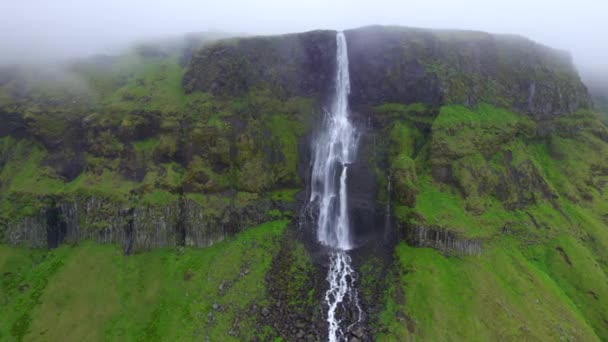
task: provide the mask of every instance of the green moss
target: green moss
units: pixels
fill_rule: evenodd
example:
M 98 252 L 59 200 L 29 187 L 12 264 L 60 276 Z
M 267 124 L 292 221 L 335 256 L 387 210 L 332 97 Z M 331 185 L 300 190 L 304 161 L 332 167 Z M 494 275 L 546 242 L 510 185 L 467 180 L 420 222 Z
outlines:
M 238 173 L 238 180 L 239 188 L 246 191 L 255 192 L 261 192 L 269 190 L 274 181 L 273 175 L 264 165 L 263 157 L 247 159 L 241 167 Z
M 221 130 L 225 128 L 225 125 L 221 118 L 221 114 L 217 113 L 211 116 L 207 122 L 207 125 L 213 127 L 218 128 L 216 129 Z
M 278 178 L 276 182 L 290 183 L 294 184 L 299 182 L 299 178 L 296 173 L 298 160 L 299 156 L 298 151 L 298 137 L 302 135 L 304 131 L 301 124 L 286 115 L 279 115 L 277 114 L 270 117 L 266 123 L 271 132 L 275 149 L 281 152 L 281 162 L 275 166 L 275 176 Z
M 93 195 L 99 195 L 103 197 L 107 197 L 117 201 L 127 201 L 131 192 L 135 186 L 134 182 L 125 179 L 116 173 L 106 170 L 100 174 L 96 174 L 85 172 L 71 182 L 65 184 L 65 186 L 61 192 L 64 193 L 75 193 Z
M 268 193 L 269 197 L 273 200 L 277 201 L 294 202 L 295 200 L 295 195 L 302 189 L 297 188 L 295 189 L 284 189 L 272 191 Z
M 178 199 L 178 195 L 164 191 L 157 190 L 144 194 L 141 199 L 143 203 L 151 205 L 167 205 L 176 202 Z
M 46 149 L 38 144 L 24 139 L 19 141 L 11 147 L 10 157 L 4 166 L 0 171 L 0 177 L 5 193 L 16 192 L 23 192 L 35 194 L 43 194 L 55 192 L 63 188 L 63 181 L 54 172 L 50 167 L 43 165 L 44 160 L 48 155 Z
M 432 135 L 431 152 L 434 163 L 440 164 L 461 157 L 479 152 L 486 156 L 490 156 L 500 149 L 501 145 L 509 142 L 517 136 L 526 136 L 532 134 L 534 125 L 527 117 L 483 104 L 473 110 L 460 106 L 445 106 L 441 108 L 439 115 L 432 125 Z
M 521 121 L 527 121 L 525 117 L 517 115 L 507 110 L 498 108 L 487 104 L 482 104 L 473 109 L 458 105 L 444 106 L 440 109 L 440 114 L 433 123 L 434 129 L 455 129 L 464 126 L 472 127 L 493 126 L 512 126 L 517 124 Z
M 149 155 L 156 149 L 159 143 L 159 139 L 155 138 L 150 138 L 143 140 L 134 142 L 133 144 L 135 148 L 139 153 L 143 153 Z
M 419 142 L 422 138 L 418 130 L 412 125 L 402 121 L 396 121 L 389 133 L 389 151 L 392 156 L 396 156 L 398 155 L 412 158 L 416 150 L 417 142 Z
M 232 203 L 232 199 L 228 197 L 223 195 L 213 194 L 205 195 L 198 193 L 186 193 L 186 198 L 193 201 L 199 205 L 204 210 L 205 214 L 212 216 L 220 217 L 228 206 Z

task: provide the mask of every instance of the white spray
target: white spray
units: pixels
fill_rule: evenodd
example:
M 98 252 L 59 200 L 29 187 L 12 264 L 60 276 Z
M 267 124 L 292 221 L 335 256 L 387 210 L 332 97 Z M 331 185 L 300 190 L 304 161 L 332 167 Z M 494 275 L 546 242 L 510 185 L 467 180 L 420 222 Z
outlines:
M 311 203 L 318 203 L 319 213 L 317 224 L 317 239 L 323 244 L 333 249 L 330 255 L 328 277 L 329 288 L 325 296 L 325 300 L 328 306 L 327 319 L 329 326 L 328 337 L 331 342 L 346 340 L 345 332 L 349 327 L 342 327 L 338 312 L 340 307 L 347 301 L 358 310 L 358 321 L 351 325 L 358 323 L 362 318 L 362 311 L 359 305 L 355 284 L 356 276 L 351 264 L 351 257 L 345 252 L 353 248 L 348 213 L 347 186 L 348 165 L 352 163 L 356 153 L 357 143 L 357 133 L 349 118 L 348 98 L 350 91 L 350 84 L 348 58 L 346 40 L 343 33 L 339 32 L 336 39 L 337 43 L 336 75 L 335 84 L 336 91 L 331 112 L 327 113 L 324 130 L 315 142 L 311 184 Z

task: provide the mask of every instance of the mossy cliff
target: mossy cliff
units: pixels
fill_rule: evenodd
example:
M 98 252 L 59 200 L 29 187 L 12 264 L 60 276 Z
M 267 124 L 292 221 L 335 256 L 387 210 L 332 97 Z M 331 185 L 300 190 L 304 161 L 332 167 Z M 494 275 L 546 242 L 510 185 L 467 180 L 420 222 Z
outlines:
M 2 236 L 5 241 L 42 247 L 57 228 L 59 242 L 74 242 L 84 239 L 121 243 L 127 251 L 178 245 L 206 246 L 246 227 L 292 213 L 293 190 L 303 186 L 297 174 L 299 137 L 305 134 L 318 108 L 315 98 L 297 97 L 277 98 L 267 89 L 260 89 L 229 98 L 216 98 L 209 94 L 198 92 L 187 94 L 181 86 L 185 69 L 180 63 L 190 46 L 182 50 L 146 44 L 120 57 L 99 57 L 70 64 L 58 72 L 9 68 L 3 74 L 1 110 L 3 122 L 0 154 L 2 198 Z
M 442 104 L 463 104 L 469 106 L 487 103 L 544 118 L 591 107 L 591 100 L 573 65 L 568 53 L 552 49 L 518 36 L 498 35 L 469 31 L 430 30 L 398 27 L 374 26 L 345 31 L 347 37 L 352 88 L 350 100 L 353 105 L 377 105 L 394 102 L 407 103 L 423 103 L 429 106 L 438 106 Z M 200 51 L 193 58 L 184 79 L 184 86 L 188 91 L 199 90 L 219 95 L 237 95 L 258 87 L 270 88 L 278 96 L 325 96 L 332 93 L 335 47 L 334 32 L 316 31 L 304 34 L 231 40 L 222 42 Z
M 143 45 L 120 57 L 100 57 L 69 64 L 59 72 L 43 72 L 26 68 L 7 68 L 0 71 L 0 236 L 5 244 L 57 248 L 49 251 L 4 247 L 0 252 L 5 320 L 0 326 L 0 339 L 29 337 L 47 332 L 54 305 L 80 308 L 75 313 L 93 314 L 86 296 L 111 303 L 87 329 L 101 338 L 248 340 L 322 340 L 326 323 L 323 318 L 324 261 L 310 239 L 311 227 L 303 210 L 308 184 L 310 141 L 332 94 L 335 65 L 335 31 L 315 31 L 281 36 L 237 38 L 198 37 L 179 44 Z M 356 240 L 364 246 L 352 252 L 366 316 L 365 327 L 352 340 L 603 340 L 608 339 L 608 191 L 608 129 L 602 121 L 602 107 L 593 104 L 568 55 L 519 37 L 472 32 L 389 27 L 369 27 L 346 31 L 350 64 L 352 117 L 361 134 L 357 161 L 349 167 L 349 199 Z M 122 281 L 112 291 L 89 294 L 70 287 L 81 270 L 73 254 L 105 272 L 120 274 Z M 163 277 L 144 271 L 147 262 L 163 266 Z M 160 249 L 135 255 L 118 264 L 117 254 Z M 67 315 L 54 335 L 71 329 Z M 54 299 L 64 287 L 78 296 Z M 82 240 L 118 244 L 120 248 L 93 245 Z M 99 261 L 85 259 L 89 250 Z M 175 251 L 161 248 L 179 246 Z

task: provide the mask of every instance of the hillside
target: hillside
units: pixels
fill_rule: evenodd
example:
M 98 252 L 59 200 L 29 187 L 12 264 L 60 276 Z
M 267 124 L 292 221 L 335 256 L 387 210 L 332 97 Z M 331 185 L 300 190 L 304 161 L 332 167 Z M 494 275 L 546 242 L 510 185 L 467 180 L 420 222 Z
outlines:
M 236 38 L 200 37 L 186 45 L 142 45 L 120 56 L 85 59 L 48 71 L 25 66 L 0 69 L 0 286 L 0 340 L 90 339 L 95 340 L 320 340 L 327 329 L 322 307 L 326 271 L 307 216 L 311 144 L 332 94 L 336 52 L 335 31 L 315 31 L 281 36 Z M 373 26 L 346 31 L 350 68 L 352 119 L 361 131 L 359 152 L 348 179 L 350 214 L 359 248 L 354 253 L 366 328 L 353 333 L 350 340 L 607 340 L 608 332 L 608 128 L 567 54 L 519 37 L 472 32 Z

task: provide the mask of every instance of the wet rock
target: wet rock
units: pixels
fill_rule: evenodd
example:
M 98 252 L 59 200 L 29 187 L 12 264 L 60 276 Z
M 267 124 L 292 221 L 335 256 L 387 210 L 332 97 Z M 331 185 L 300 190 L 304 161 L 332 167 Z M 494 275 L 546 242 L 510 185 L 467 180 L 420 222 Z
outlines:
M 271 37 L 258 37 L 241 39 L 227 43 L 221 42 L 204 48 L 196 52 L 183 79 L 184 89 L 188 92 L 200 90 L 217 95 L 227 95 L 236 96 L 244 94 L 250 89 L 262 84 L 268 87 L 279 97 L 286 96 L 322 97 L 330 93 L 333 86 L 333 79 L 336 49 L 335 32 L 329 31 L 314 31 L 298 34 L 293 34 Z M 257 63 L 245 63 L 241 56 L 247 56 L 247 60 L 255 60 Z M 265 49 L 258 49 L 261 44 Z
M 111 243 L 121 245 L 126 254 L 164 247 L 178 247 L 177 252 L 183 251 L 182 244 L 187 246 L 206 247 L 221 241 L 227 236 L 269 220 L 267 213 L 274 208 L 271 200 L 262 199 L 236 204 L 235 193 L 226 195 L 209 195 L 209 205 L 213 210 L 192 200 L 177 201 L 161 206 L 137 204 L 128 208 L 125 203 L 95 196 L 43 196 L 37 199 L 41 209 L 33 215 L 6 223 L 2 238 L 3 242 L 14 245 L 23 245 L 39 248 L 52 248 L 64 243 L 76 243 L 86 240 L 92 240 L 101 243 Z M 249 272 L 245 268 L 243 276 Z

